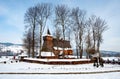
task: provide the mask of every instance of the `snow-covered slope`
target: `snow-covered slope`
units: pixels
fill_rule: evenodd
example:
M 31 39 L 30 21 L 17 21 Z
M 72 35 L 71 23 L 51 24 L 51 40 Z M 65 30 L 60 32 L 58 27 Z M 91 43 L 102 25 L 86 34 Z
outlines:
M 16 45 L 12 45 L 10 46 L 6 46 L 0 50 L 3 52 L 5 52 L 9 51 L 15 53 L 20 53 L 23 49 L 23 47 L 21 46 Z
M 24 49 L 22 45 L 20 44 L 7 43 L 0 43 L 0 53 L 9 52 L 14 54 L 21 53 L 21 51 L 24 51 Z

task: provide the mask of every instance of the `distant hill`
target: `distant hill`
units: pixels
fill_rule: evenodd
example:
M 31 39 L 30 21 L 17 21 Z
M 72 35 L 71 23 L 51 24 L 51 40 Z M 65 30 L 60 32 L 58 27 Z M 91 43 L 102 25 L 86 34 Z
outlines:
M 120 57 L 120 52 L 111 51 L 107 51 L 103 50 L 102 49 L 101 54 L 103 57 L 112 57 L 114 56 L 115 57 Z
M 21 51 L 22 49 L 23 51 L 22 44 L 17 44 L 11 43 L 5 42 L 7 43 L 1 43 L 0 41 L 0 56 L 10 56 L 19 54 Z
M 120 57 L 120 52 L 110 51 L 100 50 L 102 51 L 100 51 L 102 56 L 105 57 Z M 73 51 L 74 53 L 72 54 L 77 55 L 76 52 L 75 48 Z M 84 50 L 83 55 L 84 56 L 86 56 L 86 52 Z
M 1 45 L 10 46 L 15 44 L 12 43 L 7 43 L 9 42 L 3 43 L 0 42 Z
M 3 43 L 1 42 L 0 41 L 0 45 L 8 46 L 15 45 L 22 46 L 22 44 L 16 44 L 8 42 Z

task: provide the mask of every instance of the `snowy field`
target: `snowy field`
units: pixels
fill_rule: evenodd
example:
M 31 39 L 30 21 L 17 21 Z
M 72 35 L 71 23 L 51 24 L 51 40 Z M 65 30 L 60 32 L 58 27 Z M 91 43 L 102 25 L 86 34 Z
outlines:
M 87 64 L 71 65 L 48 65 L 32 63 L 20 62 L 17 61 L 17 62 L 11 58 L 9 59 L 4 58 L 0 58 L 0 79 L 120 79 L 120 65 L 116 64 L 112 65 L 114 64 L 104 64 L 104 67 L 98 67 L 100 68 L 93 67 L 93 64 Z M 1 62 L 4 61 L 5 59 L 6 63 Z M 13 74 L 10 74 L 11 73 Z
M 52 74 L 28 74 L 30 75 L 22 74 L 10 74 L 12 75 L 7 74 L 3 74 L 1 75 L 0 73 L 0 79 L 120 79 L 120 72 L 116 72 L 112 73 L 107 73 L 93 74 L 54 74 L 56 75 Z
M 17 62 L 13 61 L 12 63 L 10 62 L 9 62 L 5 64 L 4 63 L 0 64 L 0 73 L 87 73 L 100 72 L 113 71 L 120 70 L 120 65 L 117 65 L 105 64 L 104 67 L 98 67 L 100 68 L 93 67 L 93 64 L 89 64 L 73 65 L 47 65 L 39 64 L 31 63 L 21 62 Z

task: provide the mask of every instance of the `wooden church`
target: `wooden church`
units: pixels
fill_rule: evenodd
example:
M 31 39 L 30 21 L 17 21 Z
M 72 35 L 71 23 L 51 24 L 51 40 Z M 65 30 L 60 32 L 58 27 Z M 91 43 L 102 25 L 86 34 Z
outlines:
M 59 58 L 63 57 L 63 54 L 65 58 L 71 55 L 72 57 L 73 53 L 72 48 L 71 49 L 70 41 L 68 41 L 66 40 L 53 38 L 53 37 L 50 33 L 49 28 L 47 31 L 47 35 L 44 36 L 43 39 L 44 42 L 43 43 L 41 55 L 43 58 Z

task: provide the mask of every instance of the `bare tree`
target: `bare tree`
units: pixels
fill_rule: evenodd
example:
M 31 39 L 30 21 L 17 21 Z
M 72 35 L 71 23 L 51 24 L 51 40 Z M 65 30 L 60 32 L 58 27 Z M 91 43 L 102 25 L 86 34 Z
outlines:
M 75 43 L 79 44 L 76 46 L 79 47 L 80 54 L 80 58 L 82 58 L 83 48 L 83 38 L 85 26 L 85 21 L 86 11 L 82 10 L 81 10 L 77 7 L 78 8 L 73 8 L 72 11 L 71 16 L 73 21 L 72 21 L 74 24 L 73 28 L 74 27 L 76 27 L 77 31 L 76 29 L 77 33 L 76 31 L 77 34 L 75 34 L 79 36 L 76 36 L 78 40 L 75 41 L 78 41 L 79 39 L 79 43 L 77 42 Z
M 69 23 L 69 12 L 70 12 L 69 8 L 65 5 L 57 5 L 55 8 L 55 21 L 56 25 L 62 27 L 62 31 L 63 35 L 62 33 L 63 37 L 63 40 L 65 40 L 65 32 L 67 27 Z M 63 59 L 64 57 L 64 41 L 63 43 Z
M 92 15 L 89 19 L 91 28 L 92 30 L 93 46 L 92 49 L 94 49 L 96 53 L 97 52 L 100 54 L 99 50 L 100 46 L 100 42 L 101 44 L 103 40 L 102 37 L 102 33 L 107 29 L 107 25 L 104 19 L 103 21 L 101 18 L 94 15 Z
M 71 23 L 67 28 L 66 30 L 66 34 L 67 40 L 71 41 L 71 36 L 72 32 L 70 31 L 72 31 L 71 27 Z
M 55 38 L 59 40 L 61 37 L 61 28 L 57 26 L 55 26 L 55 31 L 53 35 L 55 36 Z
M 92 45 L 93 47 L 92 42 L 92 33 L 91 29 L 92 31 L 91 26 L 91 20 L 89 19 L 86 23 L 86 29 L 85 27 L 86 31 L 85 40 L 86 45 L 85 43 L 86 47 L 86 50 L 87 56 L 85 57 L 89 58 L 89 50 L 92 49 Z
M 39 57 L 41 57 L 42 41 L 42 37 L 44 30 L 44 29 L 46 25 L 47 21 L 51 14 L 51 8 L 52 10 L 51 4 L 46 3 L 42 3 L 40 4 L 39 4 L 35 7 L 37 7 L 37 20 L 36 18 L 38 25 L 39 23 L 39 29 L 40 31 L 39 30 L 40 34 L 39 37 L 40 35 L 40 44 Z
M 55 30 L 53 34 L 55 36 L 57 43 L 58 44 L 59 44 L 59 41 L 61 37 L 62 33 L 61 32 L 61 28 L 56 25 L 54 26 L 55 28 Z M 59 52 L 54 53 L 58 56 L 59 59 Z M 57 46 L 57 51 L 58 49 L 58 45 Z
M 96 28 L 96 34 L 97 48 L 97 52 L 100 53 L 99 49 L 100 47 L 100 42 L 101 44 L 103 40 L 102 36 L 103 32 L 107 30 L 108 26 L 107 28 L 107 22 L 106 24 L 105 20 L 103 20 L 99 17 L 97 17 L 96 20 L 95 24 Z
M 32 56 L 34 59 L 34 55 L 35 51 L 34 53 L 35 43 L 35 32 L 36 24 L 37 12 L 37 8 L 35 7 L 31 7 L 26 11 L 25 15 L 25 19 L 24 20 L 28 27 L 32 29 Z
M 32 42 L 32 38 L 31 40 L 32 36 L 31 29 L 29 29 L 29 30 L 25 32 L 23 41 L 23 45 L 26 50 L 27 48 L 27 52 L 29 58 L 31 55 Z
M 72 28 L 74 33 L 75 38 L 76 48 L 77 58 L 79 58 L 79 47 L 78 49 L 79 44 L 78 31 L 77 32 L 78 29 L 74 27 Z
M 96 28 L 95 24 L 96 20 L 96 16 L 94 15 L 92 15 L 89 19 L 90 24 L 92 31 L 93 43 L 93 47 L 91 48 L 96 49 Z

